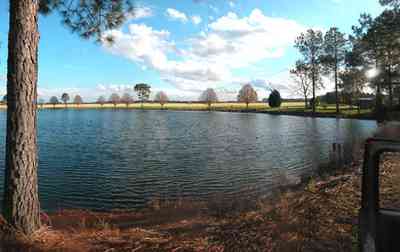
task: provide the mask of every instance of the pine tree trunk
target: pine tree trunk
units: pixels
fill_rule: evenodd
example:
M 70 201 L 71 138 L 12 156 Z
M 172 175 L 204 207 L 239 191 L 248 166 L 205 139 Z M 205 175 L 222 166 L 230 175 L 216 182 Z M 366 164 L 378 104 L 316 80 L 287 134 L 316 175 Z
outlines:
M 5 180 L 3 210 L 4 217 L 9 224 L 26 235 L 30 235 L 40 227 L 40 210 L 38 194 L 37 163 L 37 137 L 36 133 L 37 123 L 36 119 L 37 79 L 37 54 L 39 38 L 38 27 L 38 0 L 11 0 L 10 5 L 10 14 L 8 50 L 7 96 L 8 100 L 7 117 L 6 154 Z
M 316 68 L 314 59 L 314 55 L 312 55 L 311 65 L 312 67 L 312 92 L 313 98 L 312 111 L 313 115 L 315 114 L 316 106 L 316 99 L 315 95 L 316 89 Z
M 307 96 L 303 97 L 305 98 L 305 111 L 307 109 L 308 105 L 308 101 Z
M 393 106 L 393 92 L 392 81 L 392 77 L 391 66 L 389 66 L 388 71 L 388 81 L 389 97 L 389 107 L 392 108 Z
M 338 87 L 338 72 L 337 74 L 338 70 L 337 61 L 337 57 L 335 54 L 335 70 L 334 68 L 335 74 L 334 72 L 335 76 L 335 91 L 336 107 L 336 113 L 339 114 L 339 104 Z
M 316 107 L 316 103 L 315 90 L 316 89 L 315 85 L 316 87 L 315 74 L 314 72 L 312 78 L 313 93 L 313 97 L 312 112 L 314 115 Z

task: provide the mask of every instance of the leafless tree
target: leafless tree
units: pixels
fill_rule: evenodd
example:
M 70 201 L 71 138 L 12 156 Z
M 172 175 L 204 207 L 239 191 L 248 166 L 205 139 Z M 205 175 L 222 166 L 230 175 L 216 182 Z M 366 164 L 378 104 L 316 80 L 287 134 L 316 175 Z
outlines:
M 294 81 L 296 85 L 292 87 L 292 91 L 293 90 L 295 94 L 302 95 L 304 98 L 305 104 L 305 108 L 309 107 L 308 106 L 308 98 L 310 94 L 311 96 L 312 90 L 312 77 L 311 73 L 310 68 L 305 62 L 301 61 L 297 61 L 296 64 L 295 68 L 291 69 L 290 72 Z
M 208 109 L 211 110 L 211 107 L 212 103 L 219 101 L 216 93 L 213 88 L 209 88 L 204 91 L 203 92 L 200 97 L 200 101 L 204 102 L 208 104 Z
M 243 102 L 246 103 L 246 109 L 248 109 L 249 103 L 256 102 L 257 102 L 258 98 L 257 92 L 254 89 L 251 84 L 245 84 L 240 90 L 237 98 L 239 102 Z
M 103 104 L 106 103 L 106 98 L 104 96 L 100 96 L 97 100 L 98 105 L 99 104 L 101 104 L 101 106 L 105 105 Z
M 127 108 L 129 105 L 130 104 L 134 102 L 132 101 L 134 101 L 132 96 L 128 93 L 124 93 L 121 98 L 121 102 L 126 104 Z
M 109 99 L 109 102 L 113 103 L 115 108 L 118 102 L 119 104 L 120 100 L 120 96 L 118 94 L 115 93 L 111 94 L 111 95 Z
M 76 95 L 74 98 L 73 102 L 79 106 L 79 105 L 83 103 L 83 100 L 81 96 L 80 95 Z
M 168 98 L 168 97 L 165 92 L 161 91 L 157 93 L 154 99 L 154 101 L 159 102 L 161 106 L 162 110 L 163 108 L 165 103 L 167 103 L 169 99 Z

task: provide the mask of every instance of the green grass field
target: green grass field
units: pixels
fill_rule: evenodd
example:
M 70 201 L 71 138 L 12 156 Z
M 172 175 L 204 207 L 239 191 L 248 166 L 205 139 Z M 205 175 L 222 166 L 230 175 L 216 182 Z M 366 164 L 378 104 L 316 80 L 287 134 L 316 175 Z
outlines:
M 176 103 L 172 102 L 170 103 L 166 103 L 163 107 L 157 103 L 142 103 L 144 104 L 136 103 L 126 104 L 122 103 L 114 104 L 107 103 L 102 105 L 95 103 L 74 104 L 70 103 L 65 105 L 61 104 L 51 105 L 53 104 L 45 104 L 39 105 L 39 109 L 62 109 L 66 108 L 71 109 L 132 109 L 159 110 L 163 109 L 168 110 L 202 111 L 210 110 L 207 104 L 201 103 Z M 311 113 L 313 110 L 304 108 L 304 102 L 283 102 L 279 108 L 271 108 L 267 103 L 250 103 L 247 110 L 256 111 L 264 111 L 288 113 L 292 112 L 295 113 Z M 245 111 L 247 108 L 245 103 L 237 103 L 233 102 L 229 103 L 215 103 L 210 106 L 211 110 L 224 111 Z M 359 112 L 356 107 L 351 108 L 347 105 L 340 105 L 341 115 L 346 116 L 366 115 L 371 113 L 371 110 L 362 110 Z M 322 105 L 317 107 L 316 112 L 328 115 L 336 113 L 336 108 L 334 104 L 327 105 Z M 0 109 L 6 109 L 6 105 L 0 105 Z
M 57 105 L 47 104 L 39 105 L 39 108 L 50 109 L 61 109 L 66 108 L 81 109 L 85 109 L 92 108 L 90 109 L 114 108 L 118 108 L 122 109 L 126 108 L 133 109 L 153 109 L 157 110 L 161 109 L 172 110 L 208 110 L 209 108 L 207 104 L 199 103 L 166 103 L 163 107 L 157 103 L 142 103 L 144 104 L 137 103 L 127 104 L 119 103 L 115 105 L 108 103 L 102 105 L 97 103 L 73 104 L 55 104 Z M 215 103 L 211 105 L 211 110 L 226 110 L 239 111 L 247 109 L 245 103 Z M 268 110 L 269 108 L 268 104 L 264 103 L 250 103 L 248 107 L 249 110 Z M 300 102 L 289 102 L 282 104 L 282 108 L 301 108 L 305 104 Z M 4 104 L 2 107 L 5 108 Z

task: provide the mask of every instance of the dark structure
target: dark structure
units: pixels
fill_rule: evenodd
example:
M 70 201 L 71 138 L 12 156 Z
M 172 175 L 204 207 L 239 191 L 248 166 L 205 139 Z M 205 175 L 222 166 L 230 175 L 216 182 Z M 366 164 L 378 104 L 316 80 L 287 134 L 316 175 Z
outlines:
M 400 152 L 400 124 L 393 124 L 385 127 L 373 138 L 371 138 L 366 141 L 362 181 L 362 194 L 361 209 L 359 215 L 359 220 L 360 230 L 359 228 L 360 250 L 363 252 L 377 252 L 400 251 L 400 241 L 399 237 L 400 225 L 400 212 L 393 210 L 380 208 L 379 203 L 379 166 L 381 153 L 390 152 Z
M 359 98 L 358 101 L 359 109 L 372 109 L 375 105 L 375 99 L 373 98 Z

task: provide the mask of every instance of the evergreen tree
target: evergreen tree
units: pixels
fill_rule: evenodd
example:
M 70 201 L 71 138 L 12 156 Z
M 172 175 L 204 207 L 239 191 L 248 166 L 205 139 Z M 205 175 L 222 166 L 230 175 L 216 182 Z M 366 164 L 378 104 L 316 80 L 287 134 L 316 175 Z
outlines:
M 58 12 L 62 19 L 62 23 L 83 38 L 95 38 L 96 42 L 106 39 L 102 37 L 103 31 L 120 26 L 123 22 L 127 12 L 132 12 L 132 5 L 130 0 L 88 0 L 84 1 L 76 0 L 9 0 L 9 36 L 8 40 L 7 91 L 8 97 L 7 120 L 4 197 L 2 206 L 4 218 L 11 227 L 29 236 L 40 227 L 40 207 L 38 194 L 37 167 L 37 134 L 36 111 L 37 89 L 38 52 L 39 37 L 38 20 L 39 12 L 46 14 L 53 12 Z M 107 38 L 108 42 L 113 39 Z

